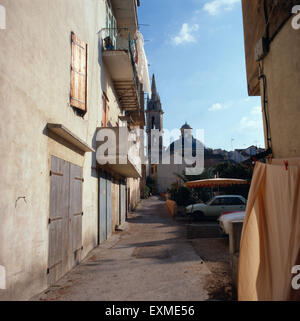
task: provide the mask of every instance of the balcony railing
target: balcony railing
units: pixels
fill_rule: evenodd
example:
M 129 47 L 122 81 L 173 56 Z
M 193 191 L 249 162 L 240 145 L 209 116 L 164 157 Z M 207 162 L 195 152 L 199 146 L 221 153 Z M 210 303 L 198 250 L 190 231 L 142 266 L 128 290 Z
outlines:
M 103 42 L 103 59 L 107 66 L 111 74 L 118 97 L 122 108 L 133 111 L 139 110 L 140 106 L 140 83 L 138 78 L 136 64 L 138 64 L 135 43 L 135 41 L 130 38 L 130 33 L 128 33 L 128 38 L 119 34 L 120 30 L 119 28 L 115 34 L 111 32 L 109 36 L 104 37 Z
M 128 27 L 129 31 L 131 34 L 135 34 L 135 33 L 138 29 L 138 25 L 137 8 L 140 4 L 140 0 L 110 0 L 113 8 L 115 17 L 118 22 L 119 25 Z

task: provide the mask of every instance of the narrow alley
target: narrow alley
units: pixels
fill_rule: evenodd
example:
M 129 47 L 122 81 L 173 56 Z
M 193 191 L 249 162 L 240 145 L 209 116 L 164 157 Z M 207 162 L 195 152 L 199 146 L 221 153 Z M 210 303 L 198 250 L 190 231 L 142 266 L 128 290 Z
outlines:
M 87 259 L 74 269 L 56 284 L 38 296 L 34 297 L 33 300 L 50 300 L 71 301 L 75 300 L 124 301 L 138 300 L 196 301 L 208 299 L 208 294 L 205 288 L 205 281 L 211 273 L 207 266 L 198 255 L 194 249 L 191 242 L 186 239 L 186 225 L 180 225 L 171 218 L 166 210 L 165 203 L 154 197 L 142 202 L 136 212 L 129 217 L 126 230 L 115 235 L 103 245 L 91 252 Z
M 8 313 L 12 311 L 10 302 L 31 302 L 27 306 L 82 301 L 88 301 L 96 307 L 98 317 L 112 319 L 114 315 L 125 321 L 127 316 L 159 316 L 195 320 L 204 315 L 202 306 L 209 305 L 209 316 L 218 311 L 223 319 L 227 311 L 210 306 L 212 301 L 300 301 L 300 59 L 300 0 L 188 0 L 184 1 L 136 0 L 0 0 L 0 102 L 2 113 L 0 128 L 1 139 L 0 200 L 0 303 L 8 302 Z M 161 309 L 154 313 L 151 308 L 157 303 Z M 114 301 L 125 307 L 116 310 Z

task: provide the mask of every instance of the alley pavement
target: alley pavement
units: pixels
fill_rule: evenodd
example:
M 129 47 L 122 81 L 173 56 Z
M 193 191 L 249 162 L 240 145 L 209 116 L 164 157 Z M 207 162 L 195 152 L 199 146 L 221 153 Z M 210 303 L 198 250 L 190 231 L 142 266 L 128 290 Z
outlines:
M 177 223 L 168 214 L 165 203 L 155 196 L 142 202 L 134 214 L 130 214 L 126 230 L 115 235 L 108 241 L 91 252 L 85 260 L 56 284 L 32 300 L 51 300 L 65 301 L 83 300 L 110 301 L 138 301 L 142 300 L 149 301 L 199 301 L 208 299 L 208 295 L 205 289 L 205 280 L 211 273 L 205 264 L 197 254 L 191 244 L 186 237 L 186 226 Z

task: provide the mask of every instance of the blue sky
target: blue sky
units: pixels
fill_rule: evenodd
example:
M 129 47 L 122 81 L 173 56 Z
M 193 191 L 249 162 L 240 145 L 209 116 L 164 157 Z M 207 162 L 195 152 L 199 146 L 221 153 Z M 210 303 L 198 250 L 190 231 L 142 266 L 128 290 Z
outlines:
M 212 148 L 222 148 L 230 150 L 233 142 L 233 148 L 244 148 L 254 144 L 264 148 L 264 144 L 260 97 L 248 97 L 246 77 L 241 5 L 240 0 L 141 0 L 141 6 L 139 10 L 139 19 L 140 27 L 145 39 L 145 47 L 150 68 L 150 75 L 155 72 L 158 90 L 160 94 L 164 111 L 164 127 L 170 130 L 180 127 L 186 121 L 195 129 L 204 129 L 205 133 L 204 144 Z

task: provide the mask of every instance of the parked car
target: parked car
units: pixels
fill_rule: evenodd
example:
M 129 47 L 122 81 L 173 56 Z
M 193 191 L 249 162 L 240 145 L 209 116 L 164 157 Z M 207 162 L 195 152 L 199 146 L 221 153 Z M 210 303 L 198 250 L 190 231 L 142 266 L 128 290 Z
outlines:
M 229 233 L 229 226 L 231 222 L 236 221 L 241 221 L 243 222 L 245 218 L 245 212 L 243 211 L 241 212 L 226 212 L 222 214 L 219 218 L 219 224 L 221 229 L 224 233 L 228 235 Z
M 186 214 L 190 216 L 194 219 L 198 219 L 204 217 L 220 217 L 223 212 L 230 211 L 234 212 L 237 211 L 244 211 L 246 207 L 247 200 L 243 196 L 237 195 L 224 195 L 222 196 L 216 196 L 210 201 L 206 204 L 203 203 L 199 204 L 190 205 L 186 207 Z

